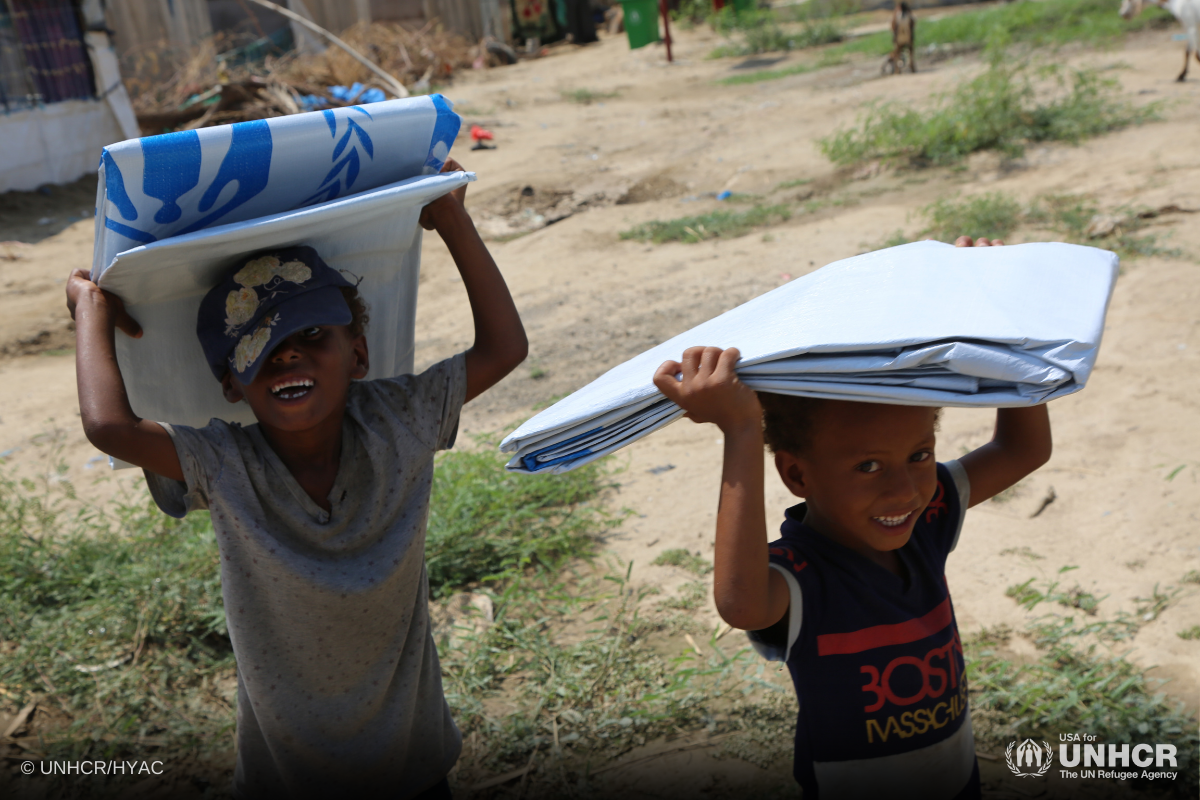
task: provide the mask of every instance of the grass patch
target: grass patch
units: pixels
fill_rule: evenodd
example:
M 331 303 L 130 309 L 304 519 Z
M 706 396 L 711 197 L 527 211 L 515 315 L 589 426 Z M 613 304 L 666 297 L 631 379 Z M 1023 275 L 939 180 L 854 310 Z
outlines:
M 234 721 L 230 695 L 220 681 L 232 679 L 233 665 L 219 583 L 218 553 L 207 513 L 196 513 L 181 521 L 162 515 L 142 491 L 102 510 L 76 502 L 62 466 L 43 484 L 0 475 L 0 690 L 20 705 L 37 698 L 43 711 L 63 718 L 63 728 L 43 737 L 38 749 L 46 756 L 102 758 L 137 751 L 149 740 L 190 748 L 217 739 L 227 748 Z
M 719 210 L 700 215 L 665 221 L 657 220 L 642 224 L 621 233 L 620 238 L 624 240 L 630 239 L 658 244 L 673 241 L 693 243 L 716 238 L 733 238 L 744 235 L 752 230 L 789 219 L 792 211 L 785 205 L 757 206 L 745 211 Z
M 1043 560 L 1045 557 L 1037 553 L 1027 546 L 1023 546 L 1019 548 L 1007 548 L 999 552 L 1000 555 L 1014 555 L 1033 560 Z
M 602 92 L 584 88 L 578 89 L 560 92 L 560 96 L 565 100 L 571 102 L 584 105 L 589 105 L 595 102 L 616 97 L 618 92 Z
M 806 185 L 812 182 L 813 178 L 803 178 L 780 182 L 775 188 L 776 191 L 781 191 Z
M 707 729 L 710 735 L 731 737 L 721 751 L 730 756 L 746 750 L 774 765 L 790 758 L 796 704 L 789 687 L 739 640 L 700 636 L 695 648 L 641 606 L 647 593 L 630 587 L 626 574 L 568 574 L 562 581 L 546 571 L 512 584 L 498 602 L 496 623 L 479 635 L 439 644 L 445 689 L 465 744 L 458 768 L 460 787 L 534 763 L 537 767 L 529 787 L 531 796 L 556 797 L 607 796 L 599 767 L 632 748 L 663 737 Z M 567 636 L 555 632 L 573 624 L 586 630 Z M 789 778 L 782 779 L 780 790 L 795 789 Z
M 992 37 L 1000 35 L 1013 42 L 1038 46 L 1059 45 L 1075 41 L 1083 41 L 1094 45 L 1117 41 L 1129 33 L 1164 24 L 1172 17 L 1166 12 L 1149 6 L 1133 21 L 1122 20 L 1109 0 L 1042 0 L 1042 2 L 1019 2 L 947 16 L 937 20 L 920 19 L 917 31 L 917 44 L 920 49 L 942 45 L 966 45 L 983 48 Z M 891 33 L 886 31 L 848 41 L 835 49 L 842 53 L 860 53 L 878 56 L 887 55 L 892 50 Z
M 531 566 L 556 567 L 573 558 L 587 557 L 594 549 L 597 534 L 619 522 L 620 517 L 609 515 L 592 502 L 610 483 L 603 466 L 593 463 L 563 475 L 519 475 L 503 470 L 503 460 L 489 448 L 480 452 L 454 451 L 440 455 L 435 469 L 426 544 L 426 559 L 431 590 L 436 597 L 473 583 L 507 579 Z
M 804 19 L 798 28 L 793 24 L 786 28 L 781 26 L 776 12 L 768 10 L 758 10 L 735 13 L 730 5 L 711 17 L 711 24 L 718 33 L 729 37 L 733 40 L 717 48 L 710 53 L 709 58 L 752 55 L 770 52 L 787 52 L 842 41 L 845 37 L 845 28 L 838 19 L 828 17 Z
M 997 150 L 1010 157 L 1020 157 L 1027 142 L 1064 141 L 1074 143 L 1115 129 L 1156 119 L 1158 104 L 1137 107 L 1120 94 L 1115 80 L 1101 77 L 1095 70 L 1066 70 L 1054 65 L 1035 69 L 1026 61 L 1009 58 L 999 47 L 990 52 L 988 67 L 983 73 L 958 85 L 952 92 L 937 99 L 931 109 L 920 111 L 889 103 L 873 106 L 854 128 L 844 129 L 818 141 L 822 154 L 839 165 L 849 165 L 871 159 L 906 162 L 917 166 L 954 164 L 974 151 Z
M 1059 628 L 1061 635 L 1052 643 L 1042 642 L 1040 657 L 1026 664 L 1004 656 L 1001 649 L 1011 633 L 1005 630 L 988 631 L 963 643 L 971 695 L 972 719 L 980 749 L 1002 750 L 1006 742 L 1016 738 L 1055 740 L 1061 731 L 1087 731 L 1103 742 L 1170 742 L 1178 747 L 1180 777 L 1168 787 L 1135 778 L 1138 788 L 1152 788 L 1186 798 L 1197 781 L 1197 748 L 1200 743 L 1195 719 L 1186 713 L 1181 704 L 1171 703 L 1142 671 L 1123 657 L 1105 654 L 1094 645 L 1083 646 L 1078 641 L 1087 631 L 1067 626 Z
M 1027 226 L 1054 231 L 1063 241 L 1099 246 L 1114 251 L 1123 259 L 1145 256 L 1180 257 L 1181 250 L 1160 246 L 1157 235 L 1140 233 L 1148 222 L 1134 210 L 1124 207 L 1106 215 L 1088 198 L 1075 195 L 1042 196 L 1025 207 L 1013 196 L 998 192 L 965 198 L 942 199 L 922 209 L 931 224 L 921 233 L 951 243 L 960 235 L 1008 238 L 1018 227 Z M 1000 502 L 1012 496 L 1002 493 L 992 500 Z M 1017 486 L 1005 492 L 1015 492 Z
M 39 700 L 38 747 L 45 757 L 107 758 L 141 753 L 229 749 L 233 745 L 235 668 L 222 602 L 219 555 L 208 514 L 194 513 L 178 521 L 159 512 L 143 488 L 108 508 L 77 501 L 63 466 L 40 472 L 47 477 L 39 484 L 0 473 L 0 697 L 19 705 Z M 620 519 L 591 504 L 612 481 L 603 467 L 584 467 L 565 476 L 524 478 L 505 472 L 502 458 L 491 452 L 450 452 L 436 461 L 427 540 L 427 563 L 431 591 L 440 595 L 467 584 L 502 588 L 527 574 L 552 572 L 567 562 L 590 558 L 601 533 Z M 97 778 L 93 790 L 101 794 L 110 781 Z
M 1022 220 L 1022 208 L 1020 203 L 1010 196 L 1000 193 L 990 193 L 967 198 L 963 200 L 940 199 L 923 210 L 930 220 L 930 227 L 926 232 L 940 240 L 953 242 L 958 235 L 966 234 L 974 237 L 1007 238 Z
M 815 64 L 805 63 L 796 63 L 782 68 L 761 70 L 741 73 L 724 78 L 717 82 L 722 85 L 742 85 L 777 79 L 811 72 L 818 68 Z
M 742 85 L 778 79 L 806 73 L 827 67 L 834 66 L 844 63 L 844 58 L 832 54 L 827 50 L 816 63 L 802 62 L 775 69 L 767 69 L 740 73 L 721 79 L 717 83 L 721 85 Z
M 663 601 L 660 605 L 663 608 L 689 611 L 702 607 L 708 595 L 708 586 L 702 581 L 693 581 L 685 584 L 681 587 L 677 596 Z
M 1112 225 L 1098 230 L 1092 227 L 1094 223 L 1102 221 L 1099 208 L 1090 199 L 1075 195 L 1049 195 L 1040 198 L 1031 205 L 1025 216 L 1027 222 L 1052 228 L 1062 232 L 1069 241 L 1099 245 L 1118 253 L 1123 258 L 1142 256 L 1180 257 L 1181 253 L 1178 249 L 1161 247 L 1155 235 L 1138 233 L 1147 223 L 1129 208 L 1117 209 L 1109 218 Z
M 1160 591 L 1159 584 L 1156 583 L 1149 597 L 1135 597 L 1136 616 L 1146 622 L 1153 621 L 1174 602 L 1182 592 L 1182 588 L 1169 586 Z
M 1107 642 L 1119 642 L 1131 639 L 1143 625 L 1154 621 L 1183 593 L 1183 587 L 1168 586 L 1161 588 L 1157 583 L 1148 597 L 1134 597 L 1134 610 L 1132 614 L 1124 610 L 1118 610 L 1112 619 L 1100 619 L 1075 628 L 1073 618 L 1048 617 L 1038 621 L 1035 638 L 1053 643 L 1067 635 L 1090 635 Z M 1090 616 L 1096 616 L 1099 605 L 1107 596 L 1099 597 L 1077 585 L 1068 590 L 1061 589 L 1059 581 L 1031 578 L 1023 583 L 1009 586 L 1005 593 L 1030 612 L 1041 603 L 1052 603 L 1080 610 Z M 1078 567 L 1064 567 L 1057 570 L 1060 575 Z
M 1195 640 L 1200 639 L 1200 625 L 1195 625 L 1190 628 L 1178 632 L 1177 636 L 1182 639 L 1187 640 Z
M 712 563 L 703 558 L 697 553 L 693 553 L 684 548 L 677 548 L 664 551 L 657 556 L 651 563 L 658 566 L 674 566 L 679 567 L 698 576 L 704 576 L 713 570 Z

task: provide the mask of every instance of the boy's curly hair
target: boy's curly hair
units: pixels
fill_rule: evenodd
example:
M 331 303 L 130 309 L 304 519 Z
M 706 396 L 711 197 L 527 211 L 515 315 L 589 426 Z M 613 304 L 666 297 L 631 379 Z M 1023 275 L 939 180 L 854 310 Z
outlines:
M 815 398 L 756 392 L 763 410 L 763 426 L 765 443 L 773 454 L 782 451 L 798 456 L 803 455 L 811 446 L 814 427 L 814 419 L 828 400 Z M 935 431 L 939 427 L 942 409 L 938 408 L 934 423 Z
M 352 319 L 348 327 L 351 337 L 357 337 L 364 334 L 369 324 L 369 307 L 359 294 L 357 286 L 351 287 L 339 287 L 352 315 Z
M 782 451 L 796 455 L 802 455 L 811 445 L 813 426 L 813 420 L 822 404 L 827 402 L 821 399 L 761 392 L 756 392 L 763 410 L 763 426 L 765 443 L 773 454 Z

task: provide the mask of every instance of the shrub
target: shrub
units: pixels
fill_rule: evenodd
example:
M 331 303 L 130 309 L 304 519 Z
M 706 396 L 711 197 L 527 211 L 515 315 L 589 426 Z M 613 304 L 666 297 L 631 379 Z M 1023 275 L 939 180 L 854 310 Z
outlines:
M 785 205 L 757 206 L 746 211 L 713 211 L 706 214 L 666 221 L 657 220 L 642 224 L 621 233 L 619 238 L 653 242 L 657 244 L 672 241 L 694 243 L 714 238 L 733 238 L 743 235 L 758 227 L 789 219 L 792 211 Z
M 873 106 L 855 128 L 840 131 L 819 141 L 821 152 L 837 164 L 850 164 L 876 158 L 922 165 L 952 163 L 977 150 L 995 149 L 1012 158 L 1022 155 L 1028 141 L 1067 141 L 1073 143 L 1101 133 L 1158 118 L 1156 103 L 1139 108 L 1118 94 L 1116 81 L 1100 77 L 1094 70 L 1064 70 L 1055 66 L 1034 70 L 1028 63 L 1009 59 L 1001 49 L 991 51 L 987 70 L 976 77 L 961 83 L 952 92 L 939 98 L 929 111 L 905 109 L 891 103 Z M 1035 84 L 1034 72 L 1043 80 Z
M 922 210 L 930 218 L 931 226 L 926 232 L 939 240 L 953 242 L 960 234 L 974 237 L 1004 238 L 1009 236 L 1021 221 L 1022 207 L 1014 198 L 1002 193 L 991 193 L 968 198 L 961 200 L 941 199 Z
M 439 456 L 434 476 L 426 545 L 427 566 L 431 590 L 439 596 L 474 582 L 506 576 L 532 565 L 555 566 L 568 559 L 590 555 L 599 532 L 619 521 L 589 503 L 608 485 L 604 466 L 593 462 L 563 475 L 520 475 L 503 470 L 503 460 L 490 450 L 482 452 L 452 451 Z

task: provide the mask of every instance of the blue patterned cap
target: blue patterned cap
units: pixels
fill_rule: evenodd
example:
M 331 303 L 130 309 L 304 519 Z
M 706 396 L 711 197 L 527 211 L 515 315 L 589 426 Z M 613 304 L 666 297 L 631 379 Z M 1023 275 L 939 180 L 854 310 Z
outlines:
M 313 326 L 350 324 L 353 316 L 339 288 L 355 286 L 327 265 L 311 246 L 294 246 L 250 257 L 232 270 L 201 302 L 197 322 L 197 334 L 213 374 L 220 380 L 231 370 L 243 386 L 253 381 L 259 369 L 279 343 L 296 332 Z

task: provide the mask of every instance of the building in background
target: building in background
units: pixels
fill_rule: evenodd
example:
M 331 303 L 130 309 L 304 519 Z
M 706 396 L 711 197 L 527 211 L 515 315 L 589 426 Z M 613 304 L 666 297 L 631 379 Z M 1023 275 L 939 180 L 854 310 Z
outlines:
M 5 156 L 0 162 L 0 191 L 35 189 L 45 184 L 71 182 L 97 169 L 101 151 L 105 145 L 139 135 L 136 120 L 119 73 L 117 58 L 106 31 L 106 20 L 100 0 L 8 0 L 0 6 L 0 138 L 5 144 Z

